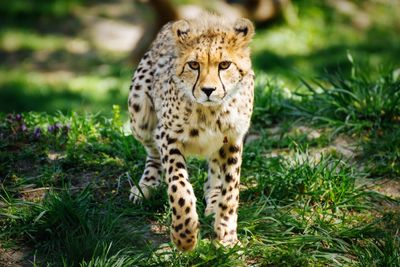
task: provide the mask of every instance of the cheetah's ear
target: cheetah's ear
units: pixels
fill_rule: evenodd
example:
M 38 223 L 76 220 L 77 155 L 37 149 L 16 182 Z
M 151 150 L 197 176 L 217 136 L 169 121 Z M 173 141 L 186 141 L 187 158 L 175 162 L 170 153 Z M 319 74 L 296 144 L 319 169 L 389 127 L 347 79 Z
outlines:
M 189 23 L 185 20 L 180 20 L 173 23 L 172 28 L 173 34 L 177 42 L 184 44 L 189 41 L 190 37 L 190 27 Z
M 253 23 L 249 20 L 244 18 L 240 18 L 235 21 L 234 26 L 234 30 L 237 37 L 237 44 L 243 46 L 247 46 L 251 40 L 254 34 L 254 28 Z

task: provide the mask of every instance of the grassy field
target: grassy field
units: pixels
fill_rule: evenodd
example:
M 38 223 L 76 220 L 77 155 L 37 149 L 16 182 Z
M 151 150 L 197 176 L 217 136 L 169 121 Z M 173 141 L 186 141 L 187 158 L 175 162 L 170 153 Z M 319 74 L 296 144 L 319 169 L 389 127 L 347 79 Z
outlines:
M 400 266 L 400 71 L 397 59 L 400 55 L 400 41 L 396 36 L 400 21 L 395 15 L 399 7 L 389 1 L 354 1 L 358 11 L 350 16 L 331 5 L 314 1 L 314 5 L 307 5 L 308 1 L 294 1 L 294 10 L 288 15 L 288 23 L 279 23 L 267 29 L 258 30 L 253 45 L 253 61 L 256 73 L 256 100 L 251 129 L 246 140 L 242 170 L 238 232 L 241 245 L 231 248 L 220 247 L 213 242 L 212 218 L 203 216 L 202 187 L 207 175 L 205 162 L 192 158 L 188 160 L 189 172 L 198 200 L 197 205 L 201 223 L 201 241 L 194 251 L 187 253 L 178 252 L 169 240 L 170 211 L 165 190 L 161 189 L 139 206 L 128 201 L 129 186 L 139 180 L 144 167 L 145 150 L 130 134 L 126 121 L 127 115 L 126 101 L 132 68 L 126 62 L 127 54 L 106 51 L 93 47 L 84 32 L 74 29 L 80 22 L 81 11 L 79 1 L 71 2 L 71 12 L 65 1 L 59 1 L 61 7 L 50 6 L 48 10 L 37 9 L 32 15 L 45 17 L 32 26 L 29 19 L 14 21 L 15 13 L 27 16 L 22 9 L 6 12 L 0 33 L 0 85 L 0 266 L 386 266 Z M 59 22 L 59 26 L 47 24 L 46 15 Z M 75 47 L 90 46 L 90 51 L 77 53 Z M 370 19 L 367 26 L 361 23 L 359 16 Z M 88 3 L 84 9 L 95 13 Z M 100 10 L 98 16 L 108 16 Z

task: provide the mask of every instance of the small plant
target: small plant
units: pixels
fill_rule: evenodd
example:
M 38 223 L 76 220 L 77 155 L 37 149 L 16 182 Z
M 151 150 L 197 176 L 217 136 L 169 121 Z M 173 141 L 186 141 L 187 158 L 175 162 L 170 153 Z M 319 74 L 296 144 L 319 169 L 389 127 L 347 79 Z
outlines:
M 126 255 L 126 250 L 121 250 L 112 255 L 112 248 L 113 244 L 111 242 L 108 246 L 101 246 L 103 249 L 100 255 L 94 257 L 88 261 L 84 260 L 78 265 L 81 267 L 127 267 L 134 266 L 142 256 L 141 254 L 137 255 Z M 67 261 L 64 261 L 64 265 L 66 265 Z
M 290 94 L 288 90 L 286 92 L 283 88 L 283 83 L 279 83 L 278 81 L 267 78 L 265 74 L 260 74 L 256 81 L 254 101 L 255 101 L 254 110 L 252 120 L 256 125 L 257 129 L 258 128 L 268 127 L 275 124 L 283 118 L 284 113 L 285 109 L 283 104 Z
M 131 227 L 125 227 L 126 223 L 120 214 L 116 214 L 108 207 L 101 208 L 95 204 L 91 189 L 87 188 L 75 195 L 68 188 L 58 192 L 49 192 L 42 203 L 31 203 L 13 199 L 9 194 L 3 199 L 7 205 L 0 212 L 8 221 L 3 226 L 4 233 L 0 235 L 1 239 L 22 239 L 28 244 L 38 249 L 41 255 L 45 255 L 57 261 L 61 255 L 69 265 L 78 263 L 84 260 L 89 260 L 95 257 L 103 255 L 105 249 L 113 253 L 127 246 L 135 248 L 134 240 L 139 238 L 140 232 Z M 108 244 L 114 243 L 112 247 Z
M 372 177 L 383 177 L 396 178 L 400 177 L 400 126 L 393 126 L 392 128 L 378 129 L 374 129 L 366 136 L 362 138 L 360 142 L 363 149 L 362 153 L 360 157 L 364 161 L 365 169 L 369 172 Z
M 336 128 L 335 132 L 345 131 L 356 132 L 368 129 L 386 127 L 399 122 L 400 106 L 400 80 L 394 74 L 394 70 L 385 71 L 377 78 L 371 78 L 371 74 L 353 64 L 352 74 L 349 78 L 341 74 L 325 76 L 322 81 L 314 81 L 315 86 L 306 81 L 302 81 L 305 86 L 308 90 L 309 94 L 303 95 L 303 101 L 297 103 L 290 106 L 293 110 L 293 115 L 298 117 L 308 118 L 315 122 L 321 123 Z

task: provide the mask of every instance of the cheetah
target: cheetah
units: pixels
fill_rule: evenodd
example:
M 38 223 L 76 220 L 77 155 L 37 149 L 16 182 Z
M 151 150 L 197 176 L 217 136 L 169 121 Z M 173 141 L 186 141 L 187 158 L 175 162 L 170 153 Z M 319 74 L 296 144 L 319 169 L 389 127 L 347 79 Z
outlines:
M 214 227 L 216 238 L 221 244 L 231 246 L 237 243 L 237 214 L 238 210 L 240 175 L 244 137 L 249 128 L 251 115 L 253 110 L 254 74 L 251 65 L 249 44 L 254 34 L 254 27 L 248 19 L 241 18 L 233 21 L 210 14 L 206 14 L 198 18 L 167 23 L 159 32 L 149 51 L 143 56 L 133 76 L 128 101 L 131 128 L 134 137 L 144 145 L 147 153 L 144 172 L 137 186 L 131 188 L 130 200 L 137 202 L 143 197 L 148 198 L 151 192 L 161 184 L 163 172 L 167 188 L 169 203 L 172 210 L 172 222 L 170 234 L 172 240 L 179 250 L 186 251 L 195 249 L 199 227 L 199 222 L 196 210 L 196 198 L 188 176 L 186 158 L 190 155 L 199 156 L 208 160 L 208 177 L 204 187 L 204 196 L 206 204 L 205 215 L 214 215 Z

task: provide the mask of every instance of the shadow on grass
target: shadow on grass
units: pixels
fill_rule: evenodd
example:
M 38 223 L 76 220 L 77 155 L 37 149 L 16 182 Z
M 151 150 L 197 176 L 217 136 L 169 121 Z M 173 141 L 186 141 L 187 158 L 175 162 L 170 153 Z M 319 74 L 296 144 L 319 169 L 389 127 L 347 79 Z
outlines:
M 81 105 L 84 101 L 79 93 L 67 91 L 62 91 L 58 92 L 46 90 L 46 93 L 29 92 L 26 84 L 22 82 L 11 82 L 3 85 L 0 94 L 0 111 L 5 112 L 14 112 L 41 111 L 45 110 L 52 111 L 60 110 L 64 112 L 73 110 L 75 106 Z
M 125 107 L 125 96 L 119 91 L 117 89 L 108 91 L 104 100 L 98 101 L 95 100 L 90 97 L 77 92 L 73 92 L 63 88 L 47 88 L 42 91 L 30 91 L 25 83 L 13 82 L 2 85 L 2 89 L 0 91 L 0 112 L 6 112 L 4 113 L 15 112 L 42 111 L 53 113 L 57 111 L 61 111 L 64 113 L 68 113 L 74 111 L 83 112 L 87 111 L 96 112 L 111 113 L 112 106 L 115 104 Z
M 374 29 L 367 33 L 365 41 L 351 44 L 347 43 L 329 45 L 308 54 L 300 55 L 296 55 L 282 56 L 269 50 L 263 50 L 253 55 L 253 64 L 256 69 L 269 73 L 282 75 L 292 80 L 297 80 L 301 76 L 316 76 L 320 77 L 330 73 L 335 73 L 339 72 L 346 73 L 350 73 L 351 65 L 347 57 L 347 53 L 351 53 L 354 57 L 362 60 L 372 65 L 394 65 L 399 63 L 395 60 L 400 57 L 400 42 L 384 29 Z
M 1 85 L 0 96 L 0 112 L 6 112 L 4 113 L 14 112 L 43 111 L 51 113 L 58 111 L 65 113 L 74 111 L 83 112 L 88 111 L 96 113 L 98 112 L 111 113 L 112 107 L 115 104 L 120 105 L 124 110 L 126 97 L 118 88 L 108 90 L 100 100 L 95 99 L 95 96 L 85 94 L 81 91 L 77 92 L 69 90 L 60 86 L 56 88 L 46 85 L 41 87 L 27 83 L 23 81 L 15 81 L 7 83 Z
M 107 75 L 114 76 L 120 76 L 122 72 L 124 75 L 128 70 L 130 75 L 131 69 L 120 60 L 103 55 L 104 56 L 98 55 L 90 51 L 83 53 L 73 53 L 64 48 L 55 50 L 41 51 L 40 55 L 39 53 L 30 47 L 22 47 L 13 51 L 7 51 L 0 49 L 1 67 L 5 69 L 26 69 L 27 66 L 28 71 L 32 69 L 39 72 L 43 72 L 44 76 L 47 72 L 62 71 L 84 75 L 89 73 L 93 73 L 100 77 Z
M 0 57 L 4 59 L 0 71 L 0 112 L 10 112 L 43 111 L 52 113 L 56 111 L 68 112 L 75 111 L 79 112 L 88 111 L 96 113 L 105 111 L 107 114 L 111 113 L 112 105 L 117 104 L 125 110 L 128 91 L 129 78 L 131 74 L 131 68 L 125 65 L 118 59 L 105 55 L 101 57 L 91 52 L 80 54 L 75 54 L 63 49 L 44 52 L 39 57 L 33 48 L 21 48 L 15 51 L 0 50 Z

